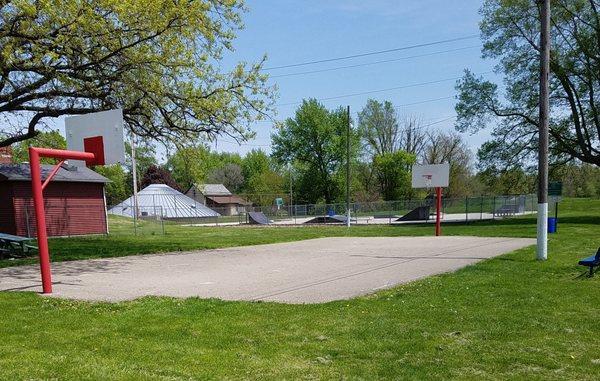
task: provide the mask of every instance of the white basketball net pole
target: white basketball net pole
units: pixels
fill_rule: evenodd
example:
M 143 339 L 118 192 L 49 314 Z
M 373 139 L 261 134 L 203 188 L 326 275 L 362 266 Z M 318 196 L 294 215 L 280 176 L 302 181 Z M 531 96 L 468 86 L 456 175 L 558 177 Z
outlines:
M 541 38 L 540 71 L 540 91 L 539 114 L 539 137 L 538 170 L 538 203 L 537 226 L 537 248 L 536 252 L 538 260 L 547 260 L 548 220 L 548 166 L 549 112 L 549 90 L 550 36 L 550 0 L 538 0 L 541 4 Z

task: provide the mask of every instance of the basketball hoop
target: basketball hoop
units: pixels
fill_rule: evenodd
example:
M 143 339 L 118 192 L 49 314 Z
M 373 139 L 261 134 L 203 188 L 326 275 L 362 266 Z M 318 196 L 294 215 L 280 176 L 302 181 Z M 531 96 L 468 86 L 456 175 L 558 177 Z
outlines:
M 416 164 L 412 166 L 412 188 L 425 188 L 430 189 L 435 188 L 436 220 L 436 229 L 435 236 L 441 236 L 441 230 L 442 188 L 449 186 L 449 164 L 446 163 L 439 164 L 419 165 Z
M 29 155 L 32 189 L 32 195 L 35 211 L 38 247 L 43 293 L 47 294 L 52 293 L 51 269 L 46 227 L 46 216 L 44 204 L 43 191 L 60 169 L 65 160 L 70 160 L 69 164 L 77 166 L 109 165 L 125 162 L 123 138 L 123 119 L 122 110 L 119 109 L 69 117 L 65 119 L 65 126 L 67 145 L 68 150 L 60 150 L 43 148 L 29 147 Z M 60 161 L 45 179 L 42 180 L 40 158 L 43 157 L 59 159 Z
M 432 181 L 433 175 L 431 174 L 424 174 L 422 175 L 425 188 L 431 189 L 432 187 Z

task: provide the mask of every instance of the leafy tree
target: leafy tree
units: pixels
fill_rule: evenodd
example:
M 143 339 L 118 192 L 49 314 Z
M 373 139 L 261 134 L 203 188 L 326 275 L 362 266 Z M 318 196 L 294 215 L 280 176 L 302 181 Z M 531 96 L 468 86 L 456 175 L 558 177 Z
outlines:
M 400 123 L 398 146 L 400 150 L 416 155 L 418 157 L 422 155 L 427 141 L 427 132 L 422 125 L 422 122 L 420 118 L 413 116 L 406 116 Z
M 155 165 L 151 165 L 143 175 L 141 182 L 141 187 L 142 189 L 152 184 L 163 184 L 167 185 L 172 188 L 177 190 L 182 191 L 178 184 L 176 183 L 171 174 L 168 170 L 162 167 Z
M 495 168 L 488 168 L 478 174 L 477 177 L 480 182 L 486 186 L 487 190 L 485 193 L 496 195 L 525 194 L 535 192 L 536 186 L 536 178 L 534 174 L 529 174 L 520 168 L 503 169 L 499 170 Z
M 269 169 L 269 170 L 255 175 L 246 181 L 246 192 L 249 193 L 247 197 L 253 202 L 254 198 L 261 199 L 260 195 L 273 195 L 285 193 L 287 192 L 286 185 L 286 180 L 279 174 Z M 289 185 L 289 178 L 288 183 Z
M 236 32 L 242 28 L 241 13 L 245 10 L 242 0 L 101 0 L 95 1 L 73 0 L 21 0 L 0 2 L 0 115 L 13 123 L 12 127 L 5 124 L 0 147 L 35 137 L 39 132 L 38 127 L 44 120 L 70 114 L 80 114 L 119 107 L 123 109 L 125 119 L 130 131 L 139 136 L 163 140 L 193 140 L 208 134 L 225 134 L 243 140 L 253 134 L 248 127 L 250 123 L 263 117 L 271 106 L 273 90 L 265 84 L 267 77 L 260 72 L 264 59 L 249 66 L 242 62 L 229 71 L 224 71 L 219 62 L 226 51 L 232 51 Z
M 300 201 L 315 203 L 320 200 L 330 203 L 343 195 L 343 182 L 336 181 L 335 174 L 345 170 L 347 118 L 346 111 L 342 108 L 333 111 L 329 111 L 315 99 L 304 100 L 293 118 L 288 118 L 284 123 L 277 126 L 276 132 L 272 135 L 273 145 L 272 157 L 281 164 L 293 163 L 299 179 L 299 192 L 305 199 Z M 359 142 L 359 135 L 352 129 L 351 136 L 351 154 L 352 160 L 356 159 Z
M 93 170 L 112 181 L 105 185 L 106 202 L 109 206 L 117 204 L 127 198 L 130 193 L 128 192 L 127 175 L 121 165 L 112 165 L 108 166 L 95 166 Z
M 244 177 L 242 173 L 242 168 L 237 164 L 229 163 L 224 166 L 216 169 L 208 175 L 208 183 L 216 183 L 223 184 L 228 189 L 232 192 L 235 193 L 239 191 L 244 182 Z
M 219 156 L 212 152 L 206 147 L 202 145 L 191 145 L 193 146 L 181 147 L 167 160 L 166 166 L 171 172 L 174 178 L 182 187 L 185 190 L 189 189 L 193 184 L 206 182 L 209 174 L 221 165 Z
M 150 166 L 157 165 L 156 149 L 153 145 L 149 144 L 141 144 L 136 146 L 135 152 L 136 160 L 136 165 L 138 172 L 142 174 L 146 172 Z M 130 174 L 132 170 L 131 151 L 131 146 L 129 142 L 125 142 L 125 165 Z
M 481 34 L 484 42 L 483 56 L 499 61 L 498 70 L 504 74 L 505 93 L 501 95 L 497 84 L 485 80 L 468 71 L 457 84 L 459 94 L 456 109 L 458 116 L 456 127 L 460 131 L 477 131 L 493 123 L 492 140 L 483 145 L 479 155 L 485 167 L 508 167 L 535 160 L 537 151 L 539 78 L 539 40 L 540 16 L 537 2 L 522 0 L 506 1 L 486 0 L 482 8 Z M 552 38 L 550 94 L 551 105 L 550 130 L 550 142 L 551 158 L 555 163 L 574 159 L 600 166 L 600 122 L 598 91 L 600 87 L 600 21 L 597 0 L 552 0 Z
M 244 179 L 244 192 L 248 194 L 248 198 L 254 201 L 254 195 L 263 194 L 268 194 L 273 195 L 282 193 L 284 187 L 284 178 L 272 169 L 271 160 L 267 154 L 261 150 L 250 150 L 243 159 L 242 164 L 242 172 Z
M 569 197 L 600 197 L 600 168 L 596 166 L 588 164 L 569 163 L 569 164 L 553 167 L 550 176 L 551 179 L 561 181 L 563 182 L 563 195 Z
M 52 130 L 45 132 L 41 132 L 34 138 L 26 142 L 22 141 L 13 146 L 13 163 L 23 163 L 29 161 L 28 149 L 30 145 L 35 147 L 61 149 L 66 149 L 66 140 L 60 133 L 58 130 Z M 52 164 L 56 162 L 56 159 L 50 158 L 41 158 L 40 161 L 45 164 Z
M 399 139 L 399 126 L 396 111 L 391 102 L 385 101 L 382 103 L 376 100 L 369 99 L 363 109 L 358 115 L 358 127 L 365 147 L 370 154 L 374 156 L 394 152 L 398 149 Z
M 137 175 L 138 189 L 140 189 L 143 175 L 146 173 L 151 166 L 157 166 L 158 164 L 156 157 L 155 146 L 145 143 L 147 144 L 138 144 L 135 151 L 136 159 Z M 133 194 L 133 178 L 131 154 L 131 146 L 129 142 L 125 142 L 125 166 L 127 179 L 126 180 L 126 189 L 128 194 Z
M 373 168 L 372 162 L 358 162 L 352 167 L 353 178 L 356 179 L 357 183 L 353 192 L 353 199 L 359 202 L 372 202 L 380 199 L 380 188 L 376 174 Z
M 423 152 L 422 161 L 427 164 L 431 164 L 450 163 L 450 173 L 449 186 L 446 192 L 446 197 L 461 197 L 473 194 L 470 184 L 471 170 L 471 153 L 467 144 L 461 136 L 455 132 L 430 131 L 427 135 L 427 142 Z
M 376 155 L 373 162 L 373 166 L 379 181 L 381 194 L 385 200 L 397 200 L 405 198 L 409 198 L 412 193 L 411 180 L 411 167 L 416 161 L 415 155 L 402 151 L 393 152 Z
M 264 151 L 254 149 L 249 152 L 245 156 L 242 161 L 242 172 L 245 179 L 249 181 L 253 178 L 262 174 L 270 170 L 270 160 L 268 156 Z

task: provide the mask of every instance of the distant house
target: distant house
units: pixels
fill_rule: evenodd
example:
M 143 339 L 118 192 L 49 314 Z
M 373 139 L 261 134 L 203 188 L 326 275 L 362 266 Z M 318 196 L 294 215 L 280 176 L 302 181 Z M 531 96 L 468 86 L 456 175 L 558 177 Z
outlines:
M 192 219 L 217 217 L 220 215 L 203 204 L 164 184 L 152 184 L 138 192 L 138 216 L 142 218 L 162 217 L 164 219 Z M 109 209 L 108 213 L 121 216 L 132 217 L 135 215 L 134 201 L 133 196 L 118 204 Z
M 236 215 L 245 210 L 246 206 L 251 205 L 250 203 L 240 197 L 233 194 L 222 184 L 195 184 L 190 187 L 186 193 L 187 196 L 201 203 L 223 215 Z
M 9 145 L 8 147 L 0 147 L 0 164 L 8 164 L 12 163 L 12 149 Z
M 48 236 L 61 236 L 95 234 L 104 234 L 108 233 L 104 187 L 109 180 L 86 167 L 78 167 L 63 165 L 58 171 L 44 191 L 44 198 L 47 229 Z M 32 198 L 30 165 L 26 164 L 0 164 L 0 232 L 31 237 L 36 237 L 36 223 Z M 42 180 L 46 179 L 55 165 L 41 165 Z

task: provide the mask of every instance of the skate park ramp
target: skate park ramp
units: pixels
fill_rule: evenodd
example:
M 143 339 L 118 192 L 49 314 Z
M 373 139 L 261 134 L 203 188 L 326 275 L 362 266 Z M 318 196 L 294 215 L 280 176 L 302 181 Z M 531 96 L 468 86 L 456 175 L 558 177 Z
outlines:
M 248 220 L 249 224 L 262 225 L 267 225 L 271 224 L 271 222 L 263 212 L 248 212 Z
M 430 207 L 428 206 L 419 206 L 396 220 L 397 221 L 426 221 L 429 219 L 430 211 Z
M 347 221 L 347 216 L 339 215 L 334 215 L 332 216 L 318 216 L 303 223 L 308 224 L 333 224 L 346 223 Z

